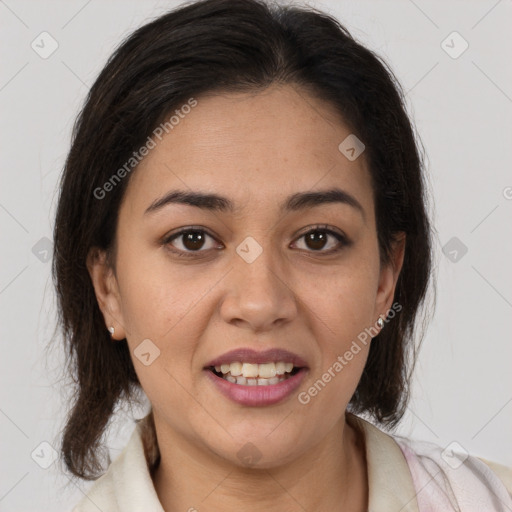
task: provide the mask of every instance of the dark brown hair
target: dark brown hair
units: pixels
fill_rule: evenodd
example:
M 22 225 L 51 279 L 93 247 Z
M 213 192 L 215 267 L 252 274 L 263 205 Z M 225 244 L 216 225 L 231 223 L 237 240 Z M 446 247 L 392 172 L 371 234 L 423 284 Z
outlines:
M 366 413 L 388 428 L 396 424 L 403 414 L 408 399 L 410 375 L 415 358 L 413 332 L 427 291 L 432 263 L 431 230 L 426 209 L 427 199 L 419 144 L 406 111 L 403 92 L 385 62 L 353 39 L 335 18 L 309 8 L 269 5 L 260 0 L 205 0 L 184 5 L 139 28 L 118 47 L 94 83 L 74 127 L 72 143 L 62 176 L 54 233 L 53 277 L 56 288 L 69 372 L 74 384 L 74 401 L 64 429 L 61 450 L 64 463 L 74 476 L 94 480 L 104 471 L 98 456 L 102 437 L 116 406 L 125 400 L 129 402 L 140 387 L 125 340 L 113 343 L 105 326 L 85 262 L 90 248 L 113 249 L 119 206 L 130 177 L 126 176 L 101 200 L 95 194 L 147 139 L 164 115 L 203 93 L 260 91 L 274 84 L 292 84 L 331 105 L 366 147 L 364 155 L 372 177 L 381 262 L 388 263 L 391 245 L 397 232 L 407 233 L 405 256 L 394 299 L 403 308 L 371 345 L 368 360 L 350 407 L 353 412 Z

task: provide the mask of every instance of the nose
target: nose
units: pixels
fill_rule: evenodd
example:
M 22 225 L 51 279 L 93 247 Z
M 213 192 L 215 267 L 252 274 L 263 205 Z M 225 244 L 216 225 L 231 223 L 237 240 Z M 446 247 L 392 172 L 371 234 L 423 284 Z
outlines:
M 276 256 L 272 255 L 270 250 L 265 249 L 254 259 L 245 257 L 243 251 L 234 255 L 234 269 L 228 274 L 225 284 L 227 290 L 220 310 L 222 318 L 225 322 L 257 332 L 266 332 L 279 325 L 289 323 L 297 314 L 297 298 L 288 274 L 284 271 L 284 265 Z

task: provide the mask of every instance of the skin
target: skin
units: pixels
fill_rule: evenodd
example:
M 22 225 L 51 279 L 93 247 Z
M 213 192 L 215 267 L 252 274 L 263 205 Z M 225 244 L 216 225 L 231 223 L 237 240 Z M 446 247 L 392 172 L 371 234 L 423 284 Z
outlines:
M 297 394 L 308 389 L 351 345 L 357 336 L 391 308 L 397 279 L 402 265 L 405 237 L 395 245 L 391 264 L 380 267 L 372 187 L 364 155 L 350 162 L 337 147 L 351 132 L 330 106 L 294 86 L 275 86 L 256 94 L 228 94 L 201 96 L 196 107 L 148 154 L 131 177 L 119 213 L 115 270 L 109 267 L 102 251 L 90 251 L 89 268 L 106 326 L 115 326 L 115 339 L 127 339 L 136 372 L 153 408 L 161 461 L 154 477 L 155 488 L 165 511 L 206 510 L 296 511 L 367 510 L 368 485 L 363 436 L 346 422 L 345 410 L 363 371 L 370 344 L 365 347 L 305 406 L 298 401 Z M 215 357 L 240 346 L 261 350 L 278 347 L 296 353 L 308 363 L 309 371 L 299 389 L 282 402 L 266 407 L 244 407 L 221 395 L 204 374 L 203 367 Z M 189 205 L 171 204 L 149 214 L 143 213 L 152 203 L 173 189 L 213 192 L 231 199 L 237 208 L 235 213 L 203 210 Z M 292 193 L 325 190 L 335 186 L 349 192 L 363 207 L 364 215 L 348 204 L 332 203 L 283 214 L 277 207 Z M 308 243 L 303 235 L 320 224 L 343 232 L 352 243 L 329 255 L 322 254 L 341 245 L 331 234 L 324 246 Z M 165 245 L 165 236 L 188 226 L 203 226 L 210 234 L 194 254 L 181 236 Z M 249 264 L 237 254 L 236 247 L 249 235 L 264 249 L 256 260 Z M 148 337 L 160 349 L 160 356 L 147 367 L 132 353 Z M 236 453 L 249 442 L 256 446 L 262 458 L 253 466 L 244 465 Z M 169 248 L 191 252 L 192 258 L 179 258 Z

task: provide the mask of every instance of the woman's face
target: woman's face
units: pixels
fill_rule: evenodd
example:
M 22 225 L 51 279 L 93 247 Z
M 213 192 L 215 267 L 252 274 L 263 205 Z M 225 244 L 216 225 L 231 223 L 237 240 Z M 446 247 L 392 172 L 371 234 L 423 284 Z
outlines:
M 344 412 L 360 378 L 368 353 L 371 338 L 360 335 L 391 307 L 402 254 L 396 250 L 396 270 L 391 266 L 380 268 L 372 188 L 363 154 L 354 160 L 350 147 L 343 153 L 338 147 L 351 133 L 328 105 L 289 85 L 256 94 L 229 94 L 195 98 L 198 104 L 165 134 L 132 174 L 120 209 L 117 232 L 116 273 L 108 272 L 98 259 L 91 272 L 107 325 L 115 326 L 115 339 L 126 337 L 137 374 L 153 408 L 158 432 L 202 452 L 241 465 L 251 460 L 266 468 L 291 461 L 315 446 L 344 421 Z M 184 194 L 209 194 L 225 198 L 220 201 L 205 200 L 195 205 L 170 200 L 170 194 L 179 190 Z M 292 363 L 297 368 L 285 379 L 278 374 L 290 367 L 280 363 Z M 216 375 L 209 366 L 223 361 L 224 365 Z M 342 193 L 324 197 L 314 195 L 335 189 Z M 285 352 L 260 354 L 276 348 Z M 242 353 L 223 355 L 235 350 Z

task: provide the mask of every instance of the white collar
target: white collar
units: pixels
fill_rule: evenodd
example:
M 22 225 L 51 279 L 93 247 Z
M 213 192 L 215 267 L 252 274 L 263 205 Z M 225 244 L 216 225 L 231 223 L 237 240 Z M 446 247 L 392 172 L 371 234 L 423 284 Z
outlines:
M 158 498 L 149 469 L 158 453 L 151 445 L 151 439 L 150 414 L 138 422 L 127 444 L 120 455 L 111 463 L 106 473 L 96 481 L 87 494 L 72 512 L 95 512 L 99 509 L 111 512 L 138 512 L 145 510 L 156 512 L 165 512 Z M 390 512 L 418 512 L 418 505 L 411 475 L 407 462 L 399 446 L 393 438 L 365 420 L 351 414 L 347 414 L 347 419 L 351 425 L 357 427 L 364 433 L 369 489 L 369 500 L 368 507 L 369 511 Z
M 391 512 L 419 512 L 413 480 L 406 460 L 401 449 L 392 436 L 388 435 L 366 420 L 352 414 L 347 414 L 346 418 L 349 423 L 364 433 L 369 491 L 368 511 Z

